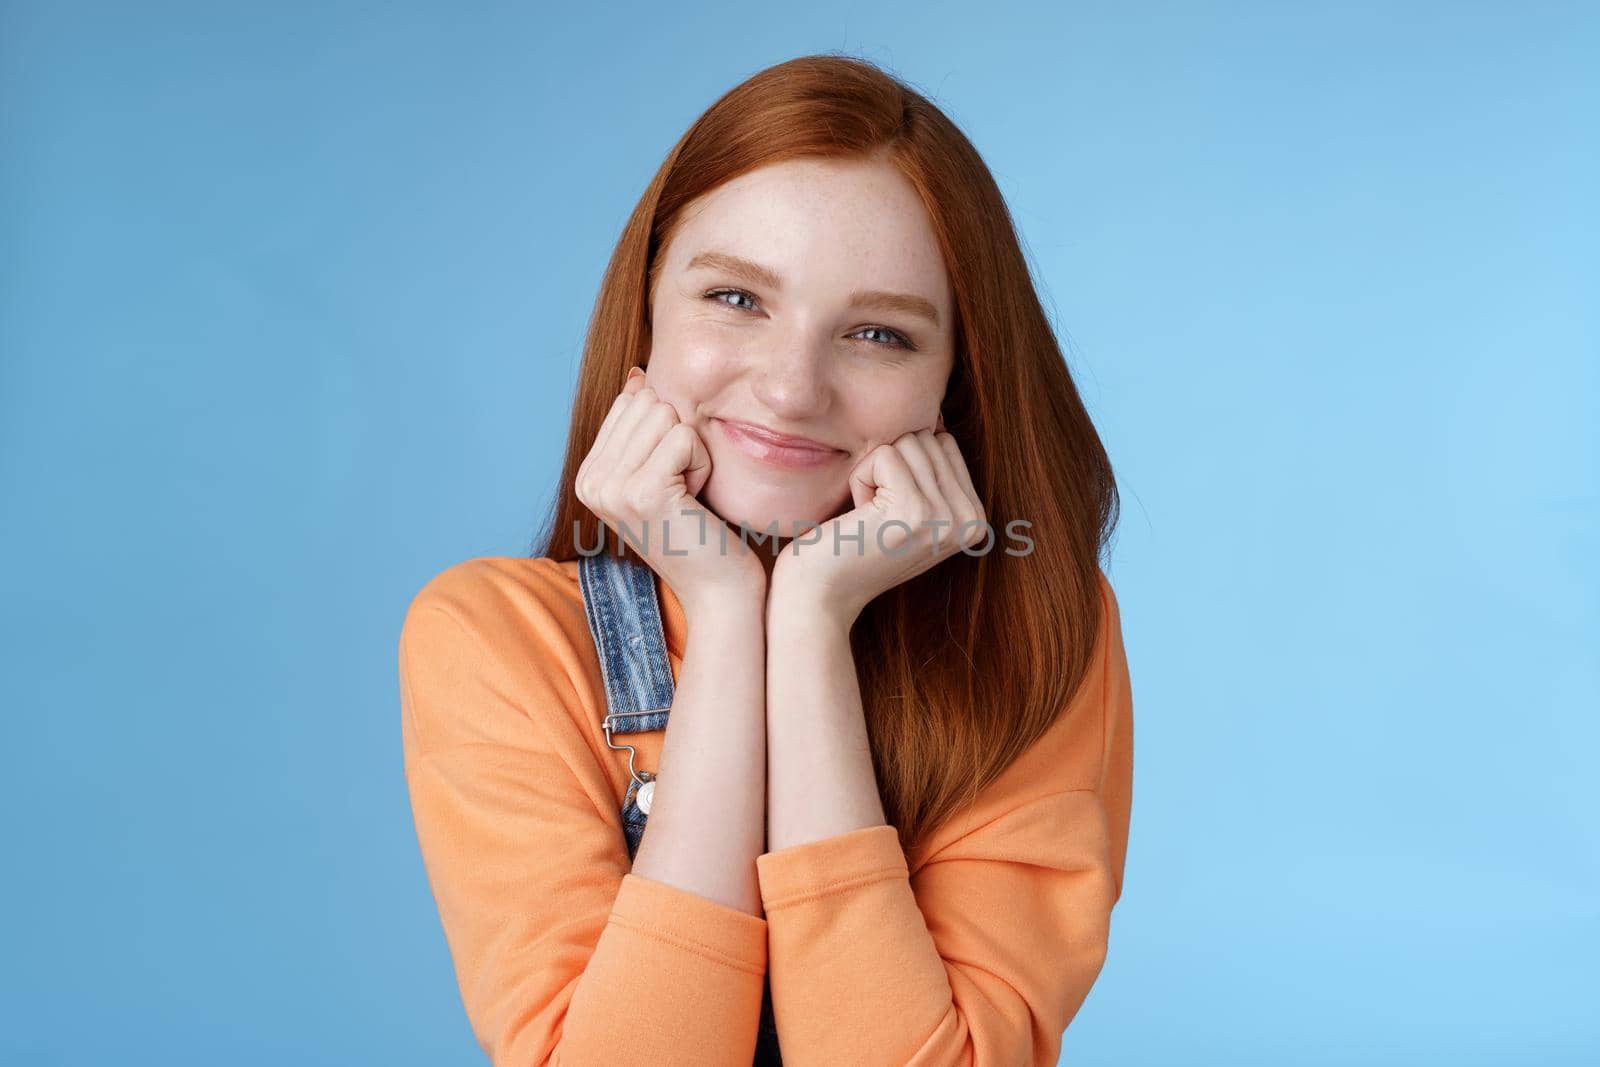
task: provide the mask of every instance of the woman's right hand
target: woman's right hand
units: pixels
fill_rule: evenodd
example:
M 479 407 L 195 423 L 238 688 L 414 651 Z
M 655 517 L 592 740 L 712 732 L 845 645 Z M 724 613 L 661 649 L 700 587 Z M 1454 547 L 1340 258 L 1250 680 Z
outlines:
M 635 367 L 615 400 L 575 478 L 576 496 L 620 538 L 625 530 L 634 549 L 669 585 L 688 615 L 708 597 L 764 593 L 766 573 L 751 549 L 697 498 L 711 472 L 710 456 L 698 433 L 647 385 L 645 372 Z

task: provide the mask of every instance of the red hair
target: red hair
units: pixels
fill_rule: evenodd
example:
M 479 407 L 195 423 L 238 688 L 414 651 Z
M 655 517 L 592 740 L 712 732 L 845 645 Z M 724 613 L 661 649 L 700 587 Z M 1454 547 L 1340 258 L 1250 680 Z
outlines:
M 1117 521 L 1118 497 L 1111 466 L 1040 304 L 1006 203 L 985 163 L 963 133 L 928 99 L 865 59 L 823 53 L 795 58 L 761 71 L 725 93 L 697 119 L 670 152 L 629 218 L 606 270 L 589 325 L 557 497 L 534 554 L 569 561 L 603 539 L 598 520 L 574 495 L 575 476 L 627 374 L 650 350 L 650 295 L 684 207 L 734 177 L 787 159 L 885 157 L 910 180 L 928 212 L 954 293 L 955 362 L 941 411 L 960 447 L 996 538 L 984 555 L 957 554 L 876 598 L 858 617 L 851 636 L 876 773 L 887 817 L 908 849 L 976 796 L 1058 719 L 1087 673 L 1102 614 L 1099 557 Z M 1005 532 L 1014 520 L 1026 520 L 1031 553 L 1011 556 L 1027 546 Z

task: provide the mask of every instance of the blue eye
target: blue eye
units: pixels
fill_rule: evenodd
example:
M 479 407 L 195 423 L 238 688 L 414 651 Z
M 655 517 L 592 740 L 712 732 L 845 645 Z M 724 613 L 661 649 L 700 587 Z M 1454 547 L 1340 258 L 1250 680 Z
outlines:
M 877 331 L 887 335 L 893 340 L 869 342 L 881 347 L 898 348 L 914 350 L 915 346 L 902 334 L 890 328 L 878 326 L 863 327 L 860 332 Z M 727 288 L 708 291 L 704 297 L 721 303 L 735 310 L 753 310 L 753 308 L 733 304 L 721 299 L 724 296 L 733 295 L 747 298 L 753 302 L 755 298 L 745 290 Z
M 870 326 L 865 328 L 860 332 L 879 331 L 893 339 L 889 342 L 879 342 L 891 347 L 912 347 L 907 339 L 897 332 L 885 327 Z
M 735 295 L 749 297 L 753 300 L 748 293 L 741 290 L 731 289 L 722 289 L 720 290 L 715 290 L 706 294 L 707 298 L 716 299 L 724 304 L 728 303 L 719 299 L 723 295 Z M 729 304 L 727 306 L 742 310 L 737 305 Z

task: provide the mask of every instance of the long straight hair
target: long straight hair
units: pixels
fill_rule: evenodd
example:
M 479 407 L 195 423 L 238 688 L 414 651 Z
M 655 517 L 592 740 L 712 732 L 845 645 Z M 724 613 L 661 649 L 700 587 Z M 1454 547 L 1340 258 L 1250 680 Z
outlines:
M 630 216 L 604 274 L 587 334 L 555 505 L 532 553 L 567 562 L 616 539 L 575 496 L 575 476 L 626 376 L 649 353 L 650 301 L 662 260 L 685 206 L 730 180 L 762 166 L 797 158 L 887 158 L 910 180 L 930 216 L 955 297 L 955 360 L 942 409 L 947 430 L 955 436 L 996 537 L 988 552 L 959 553 L 878 596 L 859 614 L 850 636 L 884 813 L 908 850 L 973 799 L 1051 726 L 1068 706 L 1088 671 L 1101 616 L 1099 557 L 1117 521 L 1118 495 L 1108 457 L 1079 395 L 1034 287 L 1007 205 L 980 155 L 956 125 L 925 97 L 869 61 L 836 53 L 801 56 L 760 71 L 719 98 L 674 145 Z M 1008 525 L 1018 519 L 1032 546 L 1007 535 Z

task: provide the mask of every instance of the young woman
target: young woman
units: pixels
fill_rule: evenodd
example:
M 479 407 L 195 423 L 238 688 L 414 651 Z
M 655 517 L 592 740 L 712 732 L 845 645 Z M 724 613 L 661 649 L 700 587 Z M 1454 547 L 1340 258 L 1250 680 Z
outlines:
M 1056 1064 L 1062 1035 L 1102 968 L 1123 871 L 1131 802 L 1132 700 L 1116 598 L 1098 562 L 1117 510 L 1113 473 L 1039 304 L 1002 196 L 971 144 L 931 102 L 865 61 L 809 55 L 763 71 L 720 98 L 676 144 L 631 217 L 604 278 L 588 337 L 555 511 L 531 558 L 475 558 L 441 572 L 413 600 L 399 642 L 405 766 L 422 854 L 475 1035 L 494 1064 Z

